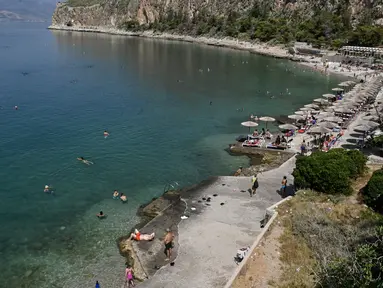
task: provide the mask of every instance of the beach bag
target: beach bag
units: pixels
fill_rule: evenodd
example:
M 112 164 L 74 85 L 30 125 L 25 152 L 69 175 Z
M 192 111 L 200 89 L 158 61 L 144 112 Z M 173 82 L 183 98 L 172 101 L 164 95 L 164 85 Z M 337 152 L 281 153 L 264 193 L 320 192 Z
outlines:
M 240 248 L 237 252 L 235 257 L 234 258 L 235 262 L 238 264 L 243 260 L 248 252 L 249 252 L 250 248 L 251 247 L 247 247 L 243 248 Z

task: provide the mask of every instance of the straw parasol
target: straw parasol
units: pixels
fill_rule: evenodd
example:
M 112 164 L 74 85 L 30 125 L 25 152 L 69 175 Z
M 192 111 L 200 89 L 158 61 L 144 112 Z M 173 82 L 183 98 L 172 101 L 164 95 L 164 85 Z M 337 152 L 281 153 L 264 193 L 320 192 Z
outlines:
M 265 117 L 260 117 L 259 120 L 265 122 L 266 122 L 266 128 L 267 130 L 267 126 L 268 122 L 274 122 L 275 120 L 274 118 L 267 116 L 263 116 Z
M 335 108 L 334 111 L 340 113 L 353 113 L 353 111 L 347 108 L 343 107 L 337 107 L 339 108 Z
M 379 120 L 379 117 L 376 115 L 369 115 L 371 116 L 366 116 L 362 117 L 363 120 L 370 121 L 374 121 Z
M 336 96 L 332 94 L 324 94 L 321 96 L 327 99 L 332 98 L 336 98 Z
M 344 89 L 343 88 L 335 87 L 337 88 L 333 88 L 332 91 L 338 91 L 336 92 L 344 91 Z
M 318 119 L 325 119 L 323 118 L 334 116 L 334 113 L 330 112 L 321 112 L 315 117 Z
M 332 132 L 332 130 L 322 126 L 316 126 L 312 128 L 306 133 L 317 134 L 323 134 Z
M 330 117 L 332 116 L 328 117 L 327 117 L 323 119 L 324 121 L 337 123 L 342 122 L 343 122 L 343 119 L 339 117 L 334 116 Z
M 250 128 L 253 127 L 257 127 L 258 125 L 258 123 L 251 121 L 245 121 L 247 122 L 242 122 L 241 125 L 249 128 L 249 132 L 250 132 Z
M 297 130 L 298 128 L 297 126 L 290 124 L 284 124 L 277 126 L 282 130 Z
M 337 127 L 339 127 L 339 125 L 333 122 L 322 122 L 317 125 L 331 129 Z
M 308 104 L 306 105 L 303 106 L 307 108 L 319 109 L 320 107 L 318 105 L 314 104 Z
M 313 101 L 319 103 L 323 105 L 328 104 L 328 100 L 320 98 L 316 98 L 318 99 L 314 99 Z
M 297 121 L 298 120 L 302 120 L 307 119 L 303 116 L 299 115 L 292 114 L 294 115 L 288 115 L 288 116 L 289 119 L 293 119 Z
M 371 126 L 365 125 L 359 125 L 355 127 L 354 128 L 355 131 L 365 132 L 369 131 L 373 129 Z
M 381 124 L 378 123 L 373 121 L 362 121 L 361 123 L 362 125 L 366 125 L 372 127 L 372 128 L 377 127 Z
M 295 112 L 294 113 L 294 114 L 299 115 L 307 115 L 308 113 L 308 111 L 297 111 Z

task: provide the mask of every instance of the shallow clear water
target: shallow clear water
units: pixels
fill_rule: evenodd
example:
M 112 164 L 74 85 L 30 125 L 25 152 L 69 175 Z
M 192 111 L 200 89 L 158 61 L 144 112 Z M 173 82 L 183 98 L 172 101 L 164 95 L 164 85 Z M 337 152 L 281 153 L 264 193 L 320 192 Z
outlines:
M 48 31 L 42 24 L 0 24 L 0 122 L 2 133 L 0 140 L 0 268 L 2 279 L 0 287 L 91 287 L 96 279 L 102 279 L 105 287 L 116 287 L 114 278 L 121 274 L 124 259 L 119 256 L 116 244 L 117 238 L 127 233 L 138 220 L 135 214 L 139 205 L 162 193 L 166 183 L 177 181 L 182 186 L 193 184 L 212 175 L 227 175 L 249 162 L 246 157 L 231 157 L 224 150 L 237 134 L 246 133 L 246 128 L 240 126 L 240 122 L 246 121 L 249 114 L 274 116 L 291 113 L 304 104 L 330 90 L 339 80 L 321 75 L 286 61 L 253 55 L 243 52 L 184 43 L 104 35 Z M 124 205 L 111 197 L 114 188 L 127 194 L 130 202 Z M 45 183 L 54 186 L 56 190 L 55 196 L 42 193 Z M 91 160 L 96 164 L 87 166 L 75 160 L 79 155 Z M 102 209 L 109 217 L 100 222 L 95 216 Z M 103 132 L 106 128 L 111 136 L 104 140 Z M 19 105 L 19 110 L 14 110 L 13 105 Z

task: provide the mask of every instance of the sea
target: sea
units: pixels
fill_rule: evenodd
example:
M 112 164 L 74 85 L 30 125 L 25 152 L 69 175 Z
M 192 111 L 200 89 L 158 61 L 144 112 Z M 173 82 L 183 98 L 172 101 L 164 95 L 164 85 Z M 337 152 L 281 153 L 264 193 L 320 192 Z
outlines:
M 118 288 L 124 276 L 124 259 L 118 252 L 118 238 L 128 234 L 133 226 L 141 220 L 135 215 L 139 206 L 162 194 L 166 186 L 183 187 L 195 184 L 213 175 L 230 175 L 240 166 L 249 164 L 249 158 L 229 156 L 226 149 L 236 136 L 249 132 L 241 123 L 248 120 L 250 114 L 275 117 L 290 114 L 335 87 L 341 80 L 334 76 L 327 76 L 295 63 L 234 50 L 180 42 L 98 34 L 47 30 L 48 23 L 0 23 L 0 161 L 0 288 L 18 288 L 93 287 L 97 279 L 103 287 Z M 124 204 L 111 198 L 115 189 L 127 195 L 128 203 Z M 76 157 L 83 157 L 95 163 L 90 166 L 78 161 Z M 101 221 L 95 215 L 102 210 L 108 217 Z M 45 184 L 52 187 L 54 194 L 43 193 Z M 269 122 L 269 128 L 277 133 L 277 124 Z M 106 129 L 110 134 L 106 139 L 103 134 Z

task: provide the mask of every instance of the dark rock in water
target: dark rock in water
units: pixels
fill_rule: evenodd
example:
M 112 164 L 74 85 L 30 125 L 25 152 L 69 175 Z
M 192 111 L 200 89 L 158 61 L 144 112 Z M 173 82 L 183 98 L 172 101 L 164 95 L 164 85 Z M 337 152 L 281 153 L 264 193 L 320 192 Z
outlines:
M 245 193 L 243 192 L 247 192 L 244 190 L 240 190 L 240 192 Z
M 174 266 L 175 264 L 175 262 L 171 262 L 170 265 L 170 266 Z
M 210 204 L 209 203 L 205 203 L 206 206 L 210 206 Z
M 198 203 L 201 203 L 202 201 L 203 200 L 198 200 Z
M 226 203 L 221 202 L 223 203 L 220 203 L 221 207 L 222 206 Z
M 209 198 L 205 201 L 210 202 L 211 202 L 211 199 Z
M 218 196 L 218 194 L 213 194 L 214 197 Z
M 29 75 L 29 72 L 21 72 L 23 76 L 25 76 Z
M 225 186 L 227 184 L 222 184 L 222 186 Z
M 201 199 L 204 201 L 206 201 L 206 198 L 204 197 Z
M 157 264 L 156 266 L 155 264 L 154 269 L 159 270 L 160 268 Z

